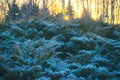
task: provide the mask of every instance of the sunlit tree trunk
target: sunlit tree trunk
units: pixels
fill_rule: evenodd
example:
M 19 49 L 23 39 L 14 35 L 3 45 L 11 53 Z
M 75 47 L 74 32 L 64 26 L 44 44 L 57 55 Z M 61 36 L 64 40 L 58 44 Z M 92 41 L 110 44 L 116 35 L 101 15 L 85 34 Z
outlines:
M 73 17 L 73 12 L 71 4 L 71 0 L 69 0 L 68 3 L 68 14 L 70 19 L 74 18 Z
M 82 0 L 83 8 L 83 12 L 85 12 L 85 9 L 84 0 Z
M 47 4 L 48 0 L 42 0 L 42 16 L 47 16 Z
M 45 16 L 45 0 L 42 0 L 42 16 Z
M 97 0 L 97 19 L 99 16 L 99 0 Z
M 97 13 L 97 0 L 95 0 L 95 16 Z
M 100 9 L 101 9 L 100 12 L 100 19 L 102 22 L 103 18 L 103 0 L 99 2 L 101 3 L 100 6 L 101 6 Z
M 26 7 L 28 7 L 27 10 L 28 8 L 27 15 L 29 17 L 30 17 L 32 12 L 32 7 L 33 3 L 32 5 L 33 1 L 34 0 L 29 0 L 29 5 Z
M 118 24 L 120 24 L 120 0 L 118 0 L 118 6 L 119 4 L 118 9 L 118 22 L 119 20 Z
M 109 14 L 108 8 L 109 2 L 108 0 L 106 2 L 106 15 L 105 15 L 107 19 L 107 23 L 109 19 L 108 13 Z
M 116 16 L 117 14 L 116 20 L 118 25 L 119 23 L 119 0 L 117 0 L 116 4 L 117 3 L 116 9 L 117 7 L 116 11 L 117 9 L 117 13 Z
M 114 0 L 111 0 L 111 23 L 114 24 Z
M 89 13 L 89 9 L 88 0 L 87 1 L 87 10 Z
M 76 4 L 77 2 L 77 14 L 79 18 L 80 16 L 79 12 L 80 8 L 79 7 L 80 1 L 81 0 L 77 0 Z
M 90 0 L 89 9 L 90 7 L 89 11 L 90 9 L 90 12 L 89 12 L 91 16 L 91 1 L 92 0 Z
M 105 0 L 103 0 L 102 7 L 102 22 L 104 19 L 105 15 L 104 11 L 105 13 Z
M 0 1 L 1 5 L 0 6 L 0 11 L 1 9 L 0 15 L 4 16 L 4 18 L 6 17 L 6 8 L 4 4 L 5 4 L 5 1 Z M 0 17 L 0 22 L 5 22 L 5 19 L 3 19 L 3 17 Z
M 61 0 L 59 0 L 59 8 L 60 14 L 62 10 L 61 7 Z
M 65 14 L 65 0 L 62 0 L 62 4 L 63 14 Z

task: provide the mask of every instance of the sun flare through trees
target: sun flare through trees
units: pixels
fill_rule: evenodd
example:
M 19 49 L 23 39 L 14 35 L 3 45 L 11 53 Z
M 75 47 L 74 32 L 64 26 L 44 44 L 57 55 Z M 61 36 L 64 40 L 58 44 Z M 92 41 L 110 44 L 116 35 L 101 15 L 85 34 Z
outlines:
M 105 22 L 115 24 L 119 24 L 120 22 L 120 0 L 0 0 L 0 14 L 1 18 L 0 19 L 1 21 L 5 21 L 7 16 L 12 16 L 8 14 L 16 14 L 15 15 L 15 16 L 19 15 L 19 18 L 22 18 L 34 16 L 41 16 L 43 17 L 48 16 L 46 17 L 53 16 L 58 16 L 58 18 L 62 18 L 61 17 L 65 20 L 67 20 L 75 18 L 80 18 L 87 14 L 88 16 L 89 14 L 91 18 L 95 20 L 101 20 Z M 10 11 L 14 8 L 17 8 L 12 4 L 16 4 L 16 5 L 19 9 L 19 14 L 18 12 L 16 13 L 12 12 L 10 13 Z M 13 8 L 11 8 L 12 6 Z

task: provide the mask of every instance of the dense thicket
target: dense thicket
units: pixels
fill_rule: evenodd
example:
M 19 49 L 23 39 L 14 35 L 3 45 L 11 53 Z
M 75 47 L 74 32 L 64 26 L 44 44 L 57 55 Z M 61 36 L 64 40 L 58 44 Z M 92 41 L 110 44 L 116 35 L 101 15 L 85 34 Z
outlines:
M 106 25 L 94 25 L 97 24 L 92 21 L 91 21 L 89 25 L 90 18 L 87 22 L 84 18 L 79 20 L 67 21 L 65 22 L 60 20 L 52 22 L 41 19 L 32 19 L 27 21 L 25 20 L 17 22 L 11 22 L 4 24 L 0 25 L 0 80 L 119 80 L 120 78 L 120 27 L 115 26 L 117 27 Z

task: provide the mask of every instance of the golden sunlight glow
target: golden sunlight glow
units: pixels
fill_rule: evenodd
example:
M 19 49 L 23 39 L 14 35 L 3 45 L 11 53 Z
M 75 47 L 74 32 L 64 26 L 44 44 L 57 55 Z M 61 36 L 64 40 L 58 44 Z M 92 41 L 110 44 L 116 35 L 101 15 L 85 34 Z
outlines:
M 69 20 L 69 16 L 64 16 L 63 19 L 65 20 Z
M 54 16 L 58 14 L 63 14 L 64 17 L 63 18 L 64 20 L 68 20 L 70 19 L 68 15 L 69 15 L 68 11 L 69 1 L 71 1 L 72 11 L 74 12 L 72 12 L 74 16 L 73 18 L 81 18 L 83 16 L 83 12 L 85 11 L 89 11 L 88 12 L 93 19 L 96 20 L 101 19 L 99 18 L 104 17 L 104 20 L 110 23 L 111 21 L 111 17 L 112 19 L 111 14 L 112 14 L 111 11 L 111 0 L 44 0 L 47 1 L 46 5 L 49 11 L 49 15 L 50 14 Z M 43 0 L 16 0 L 16 4 L 19 6 L 20 10 L 23 4 L 27 4 L 30 2 L 28 1 L 33 1 L 34 4 L 35 2 L 36 6 L 37 4 L 40 10 L 41 11 L 43 7 Z M 1 16 L 0 20 L 4 18 L 5 15 L 2 14 L 7 14 L 8 9 L 7 8 L 8 5 L 7 5 L 6 0 L 0 0 L 0 16 Z M 115 21 L 113 22 L 118 23 L 120 23 L 120 15 L 119 17 L 120 13 L 119 15 L 120 11 L 120 7 L 119 9 L 120 6 L 116 6 L 119 4 L 120 4 L 119 0 L 116 0 L 117 3 L 117 1 L 119 2 L 115 5 L 117 8 L 118 9 L 114 9 L 114 17 Z M 106 1 L 104 4 L 105 4 L 105 8 L 104 8 L 106 11 L 108 7 L 108 12 L 104 11 L 103 9 L 103 2 Z M 12 0 L 7 0 L 10 2 L 12 2 Z M 61 1 L 64 1 L 64 8 L 63 6 L 63 2 Z M 6 4 L 6 5 L 3 6 L 3 4 Z M 119 16 L 116 16 L 117 15 Z

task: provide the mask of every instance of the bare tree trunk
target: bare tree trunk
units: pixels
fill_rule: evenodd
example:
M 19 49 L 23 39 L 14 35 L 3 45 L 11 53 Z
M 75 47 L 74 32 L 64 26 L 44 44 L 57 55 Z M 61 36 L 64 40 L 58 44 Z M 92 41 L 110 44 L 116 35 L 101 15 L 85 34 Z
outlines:
M 119 20 L 118 24 L 120 24 L 120 0 L 118 0 L 118 6 L 119 4 L 118 9 L 118 22 Z
M 104 21 L 105 13 L 104 14 L 105 10 L 105 0 L 103 0 L 103 4 L 102 7 L 103 5 L 102 10 L 102 21 Z
M 0 9 L 1 13 L 0 11 L 0 16 L 4 16 L 4 18 L 2 17 L 0 17 L 0 23 L 5 21 L 6 13 L 6 9 L 4 3 L 5 5 L 5 1 L 0 1 L 1 5 L 0 4 Z
M 79 5 L 80 1 L 78 0 L 77 1 L 77 13 L 78 17 L 80 17 L 79 10 Z
M 89 12 L 91 16 L 91 1 L 92 0 L 90 0 L 89 9 L 90 7 L 89 11 L 90 9 L 90 12 Z
M 85 9 L 84 0 L 82 0 L 83 6 L 83 12 L 85 12 Z
M 1 6 L 0 6 L 2 11 L 0 12 L 4 11 L 3 12 L 3 14 L 1 12 L 1 16 L 2 15 L 4 15 L 4 19 L 3 17 L 2 22 L 5 22 L 5 19 L 7 14 L 5 13 L 7 13 L 6 8 L 4 4 L 5 4 L 5 1 L 3 1 L 2 3 L 1 1 Z
M 28 10 L 27 15 L 29 18 L 31 15 L 32 10 L 33 0 L 30 0 L 29 3 L 28 7 L 27 5 L 28 9 L 27 7 Z
M 71 4 L 71 0 L 69 0 L 68 3 L 68 14 L 70 19 L 74 18 L 73 17 L 73 12 Z
M 65 0 L 62 0 L 62 4 L 63 14 L 65 14 Z
M 97 13 L 98 17 L 99 17 L 98 13 L 99 15 L 99 0 L 97 0 Z
M 111 0 L 111 23 L 114 24 L 114 0 Z
M 117 0 L 116 4 L 117 2 L 117 7 L 116 5 L 117 9 L 115 10 L 117 10 L 117 14 L 115 15 L 117 15 L 116 20 L 118 25 L 119 23 L 119 0 Z
M 95 0 L 95 16 L 97 13 L 97 0 Z
M 42 0 L 42 16 L 45 16 L 45 12 L 46 6 L 45 0 Z
M 106 15 L 105 15 L 107 19 L 107 24 L 109 19 L 108 13 L 109 14 L 108 8 L 109 2 L 108 0 L 106 2 Z
M 89 9 L 88 0 L 87 1 L 87 10 L 89 13 Z

